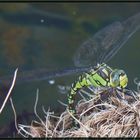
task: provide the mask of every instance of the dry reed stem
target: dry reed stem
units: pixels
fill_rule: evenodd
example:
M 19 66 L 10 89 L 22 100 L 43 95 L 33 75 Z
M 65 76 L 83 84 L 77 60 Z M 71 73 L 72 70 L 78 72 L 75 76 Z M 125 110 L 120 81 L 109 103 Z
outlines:
M 139 137 L 140 135 L 140 105 L 139 90 L 138 92 L 134 92 L 130 90 L 123 91 L 106 89 L 107 90 L 98 90 L 96 91 L 98 96 L 93 96 L 93 98 L 92 99 L 90 94 L 89 98 L 91 98 L 88 100 L 83 97 L 83 99 L 79 101 L 76 107 L 76 108 L 79 118 L 76 118 L 69 113 L 67 109 L 59 116 L 55 116 L 52 112 L 47 111 L 47 113 L 44 109 L 44 113 L 46 117 L 46 119 L 43 123 L 43 121 L 38 115 L 36 111 L 35 112 L 40 121 L 40 123 L 36 121 L 30 125 L 28 126 L 23 125 L 19 125 L 20 131 L 24 131 L 28 137 Z M 76 120 L 79 124 L 81 128 L 77 128 L 72 125 L 72 118 Z M 35 108 L 37 104 L 38 99 L 36 102 Z M 87 91 L 86 94 L 87 96 Z

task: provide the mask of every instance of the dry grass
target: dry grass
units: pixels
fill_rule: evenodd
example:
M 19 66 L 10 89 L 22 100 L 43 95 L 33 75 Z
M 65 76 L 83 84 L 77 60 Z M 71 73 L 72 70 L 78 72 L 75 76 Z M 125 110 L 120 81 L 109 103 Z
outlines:
M 90 99 L 83 98 L 83 99 L 79 101 L 76 107 L 77 113 L 79 117 L 78 119 L 75 118 L 78 123 L 79 123 L 80 127 L 81 128 L 77 128 L 72 125 L 72 118 L 73 116 L 66 110 L 59 116 L 55 116 L 53 112 L 48 111 L 46 112 L 44 111 L 45 116 L 46 120 L 42 120 L 38 115 L 36 111 L 36 109 L 38 98 L 38 93 L 37 96 L 34 110 L 37 117 L 40 121 L 38 122 L 33 120 L 29 126 L 21 124 L 18 124 L 18 131 L 22 136 L 27 137 L 139 137 L 140 135 L 140 105 L 139 92 L 135 92 L 130 90 L 127 90 L 124 92 L 115 89 L 109 88 L 111 89 L 98 89 L 93 91 L 96 92 L 97 96 L 89 96 Z

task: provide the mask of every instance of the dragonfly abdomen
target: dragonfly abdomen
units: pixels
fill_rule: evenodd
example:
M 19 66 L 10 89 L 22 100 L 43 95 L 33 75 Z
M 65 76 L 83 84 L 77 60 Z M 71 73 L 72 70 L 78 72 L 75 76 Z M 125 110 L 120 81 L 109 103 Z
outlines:
M 90 70 L 90 72 L 86 73 L 82 74 L 84 75 L 79 76 L 78 80 L 73 83 L 71 89 L 71 90 L 68 96 L 68 108 L 71 114 L 72 112 L 73 116 L 76 112 L 75 109 L 75 104 L 74 106 L 75 101 L 75 97 L 79 90 L 83 88 L 84 87 L 92 86 L 97 87 L 102 87 L 109 86 L 109 76 L 111 71 L 112 71 L 110 67 L 109 68 L 106 64 L 102 64 L 102 66 L 101 64 L 97 70 Z
M 86 86 L 89 86 L 89 81 L 88 83 L 87 79 L 89 75 L 90 74 L 84 73 L 83 75 L 79 76 L 78 80 L 73 83 L 71 87 L 71 90 L 68 96 L 68 108 L 70 112 L 70 113 L 75 114 L 76 113 L 74 108 L 75 108 L 74 104 L 75 98 L 76 95 L 79 90 Z

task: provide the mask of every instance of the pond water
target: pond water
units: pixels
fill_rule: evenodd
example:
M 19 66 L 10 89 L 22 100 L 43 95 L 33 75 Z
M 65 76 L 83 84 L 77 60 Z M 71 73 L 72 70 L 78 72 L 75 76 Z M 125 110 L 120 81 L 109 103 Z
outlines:
M 0 75 L 1 77 L 14 74 L 14 70 L 18 67 L 19 69 L 18 73 L 21 73 L 25 71 L 45 69 L 46 72 L 56 70 L 63 69 L 74 66 L 73 57 L 74 54 L 81 44 L 104 27 L 116 21 L 123 21 L 132 16 L 140 12 L 140 3 L 44 3 L 40 4 L 26 3 L 16 3 L 8 4 L 1 3 L 0 6 L 0 44 Z M 62 85 L 69 86 L 76 79 L 77 75 L 73 73 L 73 75 L 50 79 L 52 83 L 51 85 L 48 80 L 41 80 L 19 83 L 17 82 L 12 93 L 12 98 L 18 115 L 21 115 L 24 111 L 25 113 L 24 117 L 19 117 L 19 123 L 24 123 L 23 120 L 26 120 L 29 114 L 32 114 L 35 101 L 36 93 L 37 89 L 39 89 L 39 100 L 37 110 L 40 116 L 45 119 L 43 115 L 42 106 L 47 110 L 49 108 L 57 112 L 65 109 L 57 100 L 60 100 L 67 104 L 67 94 L 63 94 L 58 91 L 58 85 Z M 119 51 L 108 63 L 111 67 L 124 69 L 128 75 L 129 81 L 128 87 L 132 89 L 136 90 L 136 86 L 133 81 L 137 76 L 140 80 L 140 45 L 139 47 L 140 41 L 139 37 L 140 35 L 140 29 L 127 41 Z M 0 136 L 8 137 L 5 131 L 7 131 L 9 136 L 13 135 L 12 127 L 8 129 L 10 122 L 14 121 L 14 117 L 9 101 L 0 116 Z M 1 93 L 6 93 L 7 90 L 3 89 L 3 82 L 1 79 Z M 39 76 L 36 72 L 33 77 Z M 28 125 L 30 122 L 28 119 Z

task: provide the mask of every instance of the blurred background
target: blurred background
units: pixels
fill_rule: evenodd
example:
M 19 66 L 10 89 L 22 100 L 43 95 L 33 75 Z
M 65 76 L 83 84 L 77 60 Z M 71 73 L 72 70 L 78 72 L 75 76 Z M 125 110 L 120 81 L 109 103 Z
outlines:
M 74 66 L 73 60 L 73 56 L 78 47 L 86 40 L 104 27 L 115 21 L 123 21 L 129 17 L 134 15 L 140 11 L 140 3 L 94 3 L 53 3 L 48 2 L 44 3 L 0 3 L 0 77 L 14 74 L 15 69 L 18 67 L 20 72 L 34 70 L 39 71 L 39 69 L 46 69 L 50 71 L 62 69 L 67 67 Z M 70 86 L 72 82 L 76 79 L 77 75 L 71 75 L 53 79 L 51 81 L 46 80 L 40 81 L 33 81 L 16 84 L 12 93 L 12 97 L 18 117 L 18 123 L 25 124 L 30 124 L 32 119 L 35 119 L 33 109 L 35 101 L 37 88 L 39 89 L 39 100 L 37 108 L 38 114 L 45 120 L 42 108 L 43 105 L 47 112 L 49 108 L 57 113 L 66 109 L 57 101 L 60 100 L 67 104 L 67 92 L 62 94 L 58 89 L 58 85 L 66 86 Z M 115 68 L 120 68 L 125 70 L 129 79 L 129 88 L 136 90 L 136 86 L 133 81 L 136 77 L 140 78 L 140 44 L 140 29 L 128 40 L 120 50 L 108 63 L 111 66 Z M 16 131 L 14 125 L 14 117 L 9 101 L 0 115 L 0 137 L 12 137 L 16 135 Z M 0 78 L 1 85 L 0 90 L 1 96 L 7 92 L 8 88 L 5 86 Z

